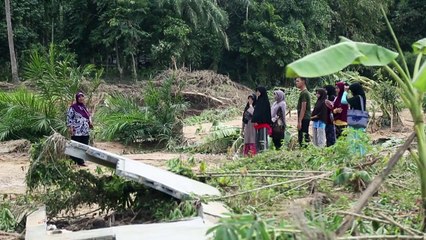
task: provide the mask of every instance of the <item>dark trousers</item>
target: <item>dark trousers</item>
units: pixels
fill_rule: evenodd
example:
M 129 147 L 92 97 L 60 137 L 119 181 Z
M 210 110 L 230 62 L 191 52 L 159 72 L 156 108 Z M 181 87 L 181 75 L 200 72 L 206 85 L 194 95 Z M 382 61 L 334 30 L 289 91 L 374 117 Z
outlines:
M 83 144 L 88 145 L 89 143 L 89 136 L 71 136 L 71 140 L 73 140 Z M 76 164 L 81 165 L 85 163 L 83 159 L 78 158 L 74 157 L 71 156 L 71 158 Z
M 283 126 L 281 130 L 280 128 L 280 131 L 273 131 L 272 134 L 272 138 L 274 145 L 277 151 L 278 150 L 281 148 L 282 144 L 282 140 L 284 139 L 285 135 L 285 129 Z
M 256 144 L 257 152 L 262 152 L 268 149 L 268 137 L 267 130 L 266 128 L 262 128 L 257 130 L 256 131 Z
M 347 126 L 337 126 L 336 124 L 335 128 L 336 134 L 336 139 L 340 138 L 341 137 L 344 130 Z
M 334 145 L 336 141 L 336 133 L 334 124 L 327 124 L 325 129 L 326 135 L 326 141 L 327 147 Z
M 306 144 L 303 143 L 309 143 L 310 141 L 309 133 L 309 129 L 310 119 L 302 119 L 301 129 L 299 130 L 298 131 L 298 138 L 299 146 L 302 147 L 306 147 Z

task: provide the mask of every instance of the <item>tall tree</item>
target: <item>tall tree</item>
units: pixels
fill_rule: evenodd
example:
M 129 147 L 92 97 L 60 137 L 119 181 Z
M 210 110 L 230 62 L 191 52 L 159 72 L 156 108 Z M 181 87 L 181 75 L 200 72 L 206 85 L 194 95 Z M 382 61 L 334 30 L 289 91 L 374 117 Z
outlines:
M 213 30 L 218 34 L 223 37 L 226 45 L 228 45 L 228 40 L 225 31 L 228 24 L 228 16 L 226 12 L 222 9 L 221 9 L 216 0 L 188 0 L 184 1 L 180 0 L 160 0 L 159 3 L 160 7 L 165 6 L 172 6 L 178 14 L 180 16 L 184 19 L 189 21 L 194 27 L 202 26 L 206 26 Z
M 14 48 L 13 32 L 11 18 L 11 13 L 10 0 L 5 0 L 5 8 L 6 18 L 7 28 L 8 42 L 10 55 L 10 59 L 12 75 L 12 80 L 15 84 L 19 82 L 18 74 L 18 70 L 16 56 Z

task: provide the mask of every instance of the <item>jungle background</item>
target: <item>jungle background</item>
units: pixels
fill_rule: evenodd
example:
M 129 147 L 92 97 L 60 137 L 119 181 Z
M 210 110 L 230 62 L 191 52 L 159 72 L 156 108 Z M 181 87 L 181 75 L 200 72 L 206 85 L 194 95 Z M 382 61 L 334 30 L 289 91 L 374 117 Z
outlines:
M 112 82 L 148 79 L 160 71 L 172 67 L 185 67 L 192 70 L 209 69 L 229 76 L 232 80 L 252 86 L 259 84 L 270 85 L 289 84 L 284 77 L 284 67 L 289 63 L 301 57 L 335 43 L 343 36 L 356 41 L 374 42 L 386 47 L 392 46 L 392 40 L 389 35 L 379 9 L 380 5 L 384 7 L 405 51 L 410 51 L 412 43 L 420 38 L 426 29 L 424 14 L 425 7 L 420 0 L 370 0 L 352 1 L 348 0 L 256 1 L 252 0 L 214 1 L 210 0 L 194 1 L 169 0 L 153 1 L 146 0 L 128 1 L 115 0 L 99 1 L 43 1 L 13 0 L 11 6 L 12 26 L 20 79 L 25 80 L 23 73 L 27 62 L 31 60 L 31 53 L 35 51 L 45 51 L 52 43 L 60 47 L 61 51 L 73 54 L 75 63 L 79 65 L 92 64 L 105 70 L 104 77 Z M 6 26 L 6 21 L 0 21 L 0 81 L 11 81 L 10 62 Z M 4 5 L 0 5 L 0 19 L 5 19 Z
M 393 27 L 411 70 L 416 57 L 412 52 L 412 44 L 426 35 L 425 4 L 419 0 L 358 0 L 232 0 L 134 0 L 73 0 L 69 1 L 5 0 L 5 5 L 0 5 L 0 19 L 7 19 L 9 9 L 12 31 L 7 31 L 7 21 L 0 21 L 0 214 L 0 238 L 22 238 L 25 233 L 25 216 L 42 203 L 46 205 L 49 223 L 63 229 L 78 230 L 129 224 L 173 221 L 197 215 L 194 202 L 177 200 L 114 175 L 113 171 L 90 163 L 87 169 L 76 168 L 62 152 L 66 139 L 65 112 L 79 89 L 86 93 L 88 107 L 92 110 L 95 127 L 91 136 L 93 146 L 162 168 L 212 185 L 220 189 L 224 196 L 218 199 L 227 205 L 233 215 L 223 219 L 212 232 L 214 239 L 337 239 L 334 234 L 353 205 L 376 175 L 385 167 L 397 147 L 401 146 L 412 131 L 414 123 L 397 90 L 398 86 L 384 70 L 353 66 L 333 75 L 309 80 L 308 90 L 340 80 L 362 82 L 367 91 L 370 120 L 367 131 L 357 144 L 362 144 L 368 151 L 366 156 L 348 155 L 350 144 L 343 137 L 334 147 L 298 149 L 296 142 L 296 117 L 295 108 L 299 92 L 294 86 L 293 79 L 286 79 L 284 73 L 286 65 L 306 55 L 338 42 L 340 36 L 363 42 L 373 42 L 391 49 L 396 49 L 380 10 L 382 6 Z M 366 236 L 386 237 L 395 235 L 419 237 L 423 219 L 415 152 L 403 156 L 386 182 L 379 189 L 367 207 L 341 239 L 362 239 Z M 285 88 L 288 111 L 285 147 L 279 151 L 272 149 L 253 158 L 241 158 L 241 114 L 247 97 L 257 85 L 265 85 L 271 91 L 275 88 Z M 8 52 L 11 46 L 8 36 L 12 36 L 17 61 L 14 65 Z

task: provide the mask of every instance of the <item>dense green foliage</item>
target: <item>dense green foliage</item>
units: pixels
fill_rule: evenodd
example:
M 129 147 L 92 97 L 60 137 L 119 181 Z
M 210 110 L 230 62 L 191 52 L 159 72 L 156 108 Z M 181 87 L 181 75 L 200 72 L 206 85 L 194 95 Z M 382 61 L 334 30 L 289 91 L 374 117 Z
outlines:
M 384 6 L 391 16 L 391 21 L 400 34 L 404 50 L 409 50 L 412 42 L 420 37 L 425 32 L 422 15 L 425 8 L 420 0 L 379 1 L 367 0 L 353 2 L 349 0 L 289 1 L 261 0 L 221 1 L 207 0 L 199 1 L 155 0 L 119 1 L 115 0 L 97 1 L 91 0 L 87 1 L 75 0 L 67 1 L 13 0 L 12 5 L 12 20 L 20 72 L 21 76 L 26 77 L 22 68 L 31 57 L 32 50 L 42 47 L 46 48 L 52 43 L 63 45 L 75 53 L 79 65 L 90 63 L 104 67 L 109 78 L 128 77 L 139 79 L 158 70 L 173 66 L 180 67 L 184 66 L 193 69 L 212 69 L 230 75 L 232 79 L 249 83 L 261 83 L 273 85 L 284 80 L 282 73 L 285 65 L 305 55 L 337 41 L 340 35 L 358 41 L 378 42 L 386 46 L 390 45 L 390 39 L 383 34 L 385 28 L 379 10 L 380 5 Z M 8 53 L 8 48 L 5 21 L 0 21 L 0 52 Z M 8 54 L 3 54 L 0 58 L 0 71 L 4 76 L 2 80 L 10 79 Z M 4 19 L 4 5 L 0 5 L 0 18 Z
M 153 141 L 158 142 L 165 141 L 170 143 L 170 140 L 179 140 L 183 137 L 181 116 L 185 106 L 181 98 L 179 90 L 174 94 L 173 89 L 175 83 L 174 79 L 168 79 L 161 86 L 157 86 L 153 83 L 148 84 L 143 93 L 143 104 L 139 103 L 135 100 L 121 94 L 115 94 L 107 98 L 104 105 L 99 110 L 97 114 L 97 120 L 100 124 L 99 135 L 101 139 L 121 141 L 129 144 L 139 142 Z

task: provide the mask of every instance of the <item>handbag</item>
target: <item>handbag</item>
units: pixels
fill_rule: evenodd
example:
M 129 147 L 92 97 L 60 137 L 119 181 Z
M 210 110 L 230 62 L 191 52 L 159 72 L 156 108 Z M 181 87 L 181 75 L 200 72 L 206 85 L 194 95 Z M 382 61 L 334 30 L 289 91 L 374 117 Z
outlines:
M 349 126 L 357 128 L 366 128 L 368 124 L 369 115 L 367 111 L 365 111 L 363 102 L 363 98 L 360 96 L 359 95 L 360 98 L 361 110 L 349 109 L 347 115 L 347 122 Z
M 283 120 L 283 113 L 281 108 L 280 106 L 277 112 L 278 119 L 272 124 L 272 129 L 273 133 L 280 133 L 284 132 L 285 128 L 285 124 Z

